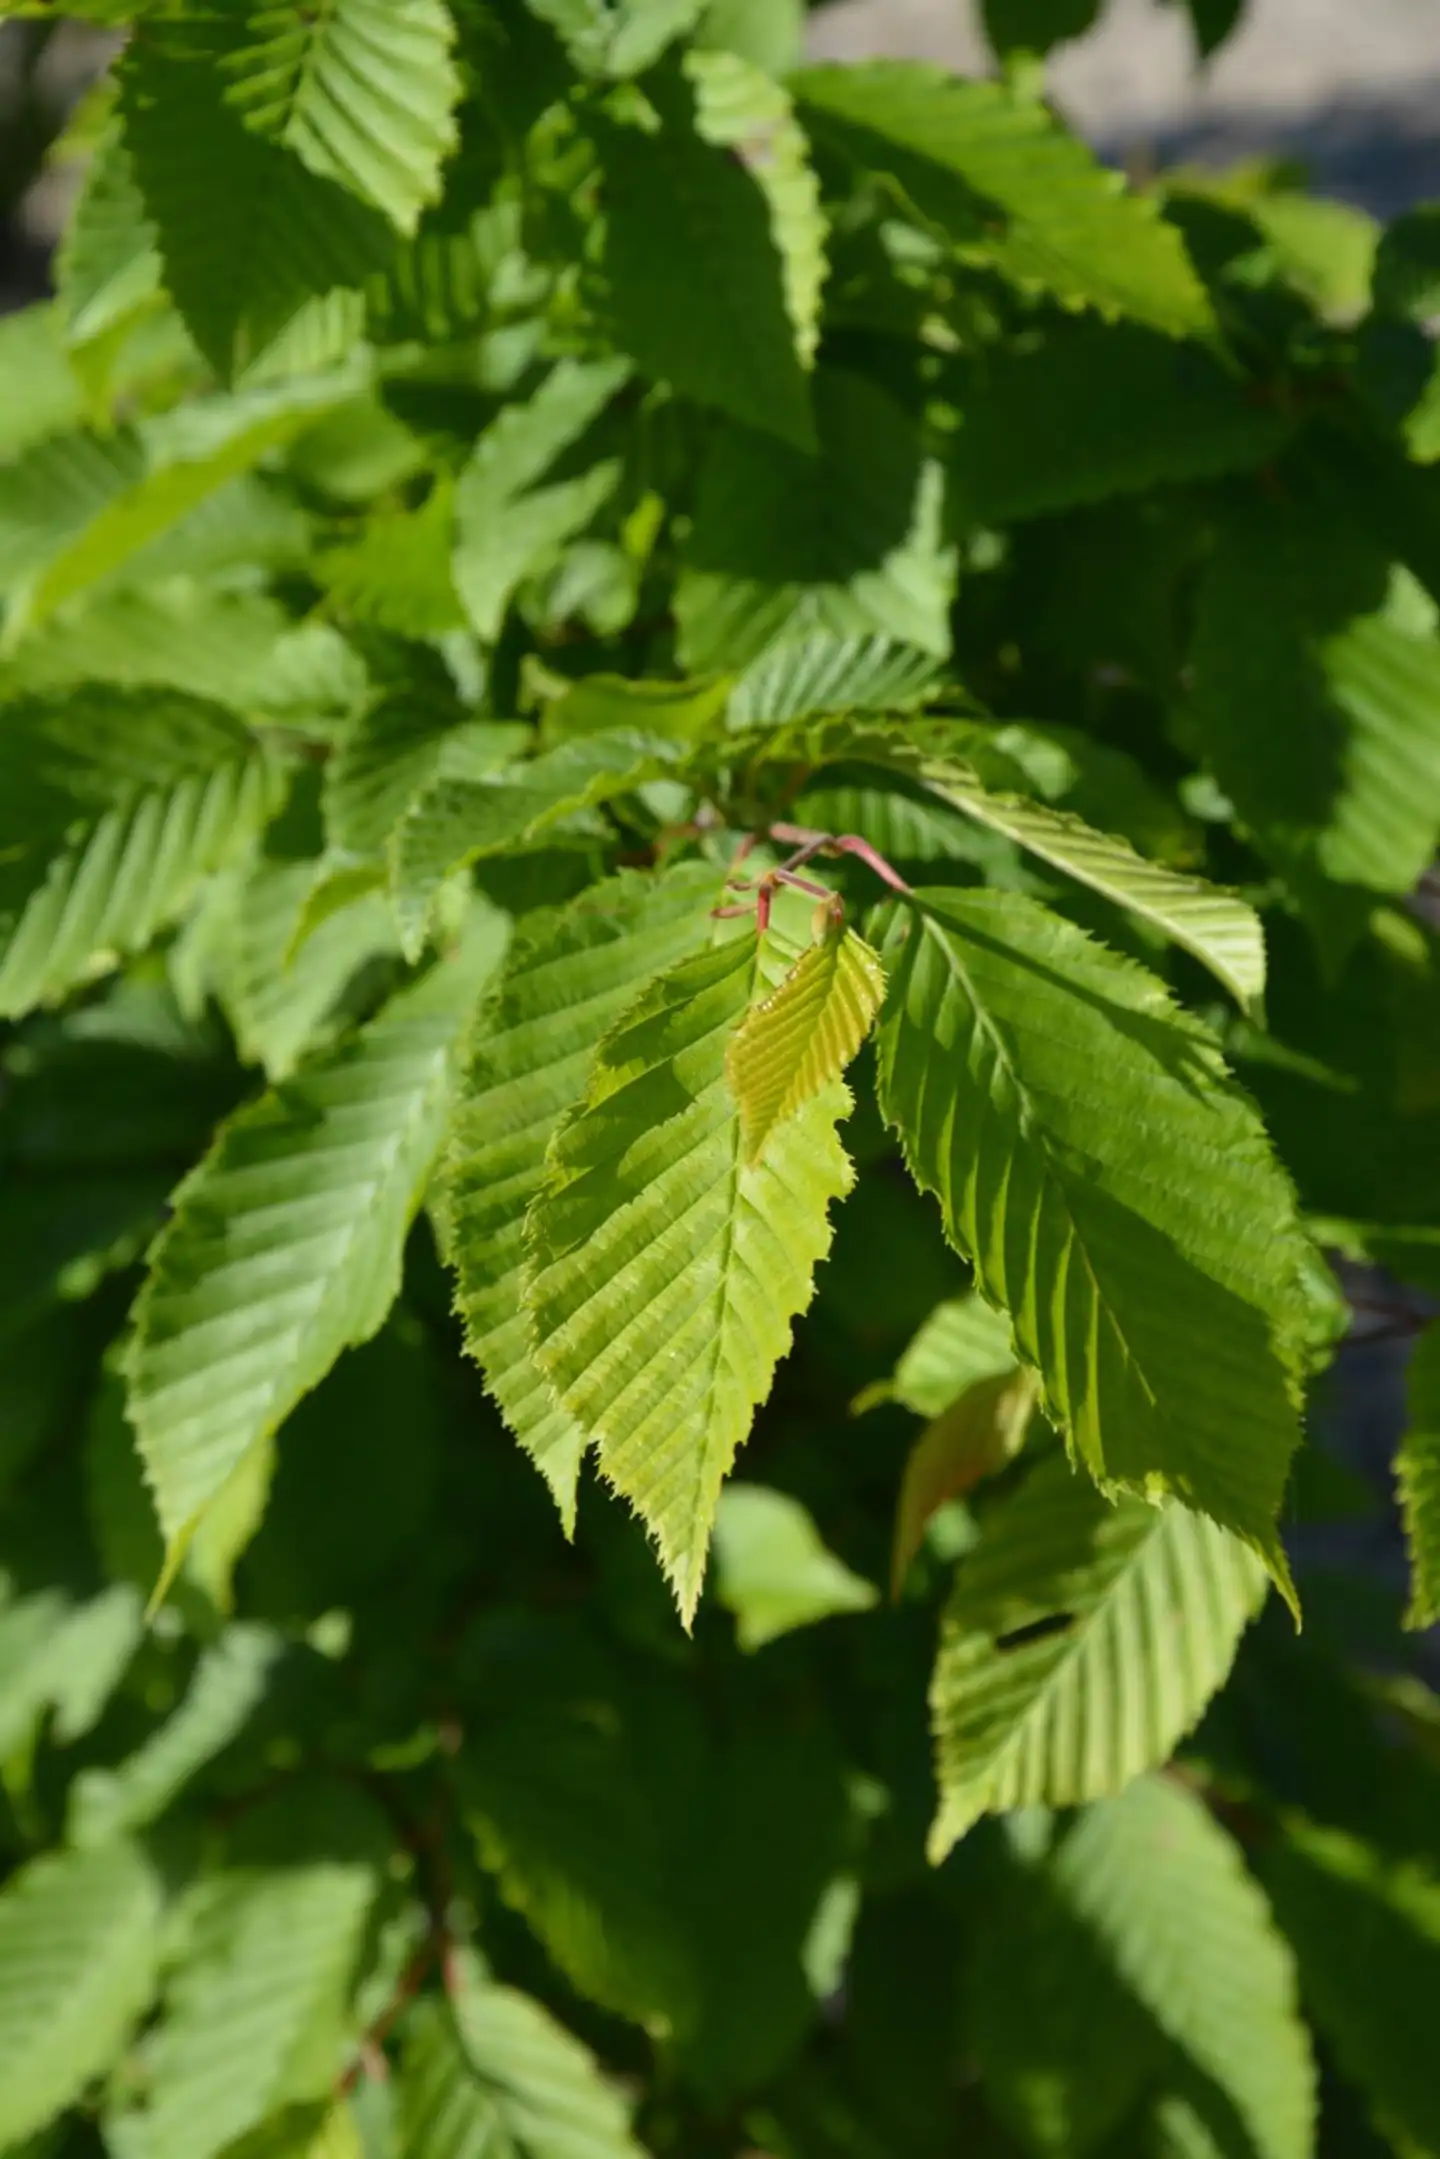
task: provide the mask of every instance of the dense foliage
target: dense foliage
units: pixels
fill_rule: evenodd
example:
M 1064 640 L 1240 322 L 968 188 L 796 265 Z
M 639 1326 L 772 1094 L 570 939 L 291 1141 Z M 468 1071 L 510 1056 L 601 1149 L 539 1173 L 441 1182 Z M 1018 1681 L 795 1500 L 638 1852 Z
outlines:
M 1301 1432 L 1351 1317 L 1332 1268 L 1371 1262 L 1369 1330 L 1405 1331 L 1440 1280 L 1440 944 L 1418 902 L 1440 825 L 1440 212 L 1376 228 L 1268 169 L 1123 188 L 1041 102 L 1035 55 L 1096 8 L 991 0 L 995 83 L 902 64 L 803 68 L 786 0 L 109 0 L 74 14 L 136 24 L 53 154 L 84 172 L 49 301 L 0 322 L 0 1736 L 0 2148 L 34 2159 L 1002 2159 L 1264 2159 L 1440 2153 L 1440 1707 L 1388 1576 L 1333 1567 L 1367 1492 Z M 1419 1347 L 1400 1481 L 1416 1627 L 1440 1616 L 1440 1332 Z M 1195 0 L 1206 44 L 1236 10 Z

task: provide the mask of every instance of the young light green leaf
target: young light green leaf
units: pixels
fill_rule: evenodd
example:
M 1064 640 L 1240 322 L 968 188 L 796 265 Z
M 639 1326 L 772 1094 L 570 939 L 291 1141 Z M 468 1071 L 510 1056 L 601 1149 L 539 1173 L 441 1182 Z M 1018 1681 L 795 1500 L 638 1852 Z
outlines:
M 984 1814 L 1038 1804 L 1069 1806 L 1117 1792 L 1142 1771 L 1165 1762 L 1228 1674 L 1241 1635 L 1265 1596 L 1264 1574 L 1240 1540 L 1173 1501 L 1159 1506 L 1126 1497 L 1111 1505 L 1058 1455 L 1043 1463 L 988 1516 L 980 1544 L 961 1564 L 943 1623 L 931 1694 L 941 1800 L 929 1843 L 937 1861 Z
M 692 27 L 705 8 L 705 0 L 527 0 L 532 13 L 551 26 L 564 43 L 575 66 L 583 72 L 603 76 L 626 76 L 648 68 L 674 39 Z
M 167 1546 L 167 1569 L 176 1565 L 196 1524 L 250 1450 L 271 1435 L 346 1347 L 368 1339 L 382 1324 L 397 1291 L 405 1236 L 423 1197 L 446 1124 L 455 1046 L 487 975 L 503 956 L 504 921 L 481 921 L 467 948 L 438 964 L 416 988 L 400 993 L 358 1036 L 317 1062 L 291 1084 L 243 1108 L 222 1127 L 212 1150 L 178 1190 L 172 1218 L 156 1245 L 134 1315 L 135 1333 L 128 1364 L 130 1411 Z
M 63 1853 L 38 1859 L 11 1877 L 0 1894 L 0 2138 L 8 2149 L 42 2127 L 81 2095 L 91 2078 L 108 2068 L 152 1996 L 159 1958 L 163 1891 L 157 1874 L 139 1847 L 121 1839 L 93 1852 Z
M 923 216 L 949 231 L 959 244 L 1025 286 L 1037 286 L 1069 305 L 1092 305 L 1111 315 L 1124 315 L 1171 336 L 1214 334 L 1213 310 L 1177 231 L 1163 222 L 1154 201 L 1125 190 L 1081 142 L 1058 126 L 1045 105 L 1000 84 L 962 80 L 935 67 L 884 61 L 868 65 L 804 69 L 793 84 L 803 112 L 835 134 L 863 166 L 895 177 Z
M 746 1164 L 758 1163 L 773 1133 L 820 1091 L 841 1076 L 867 1038 L 885 996 L 885 978 L 876 954 L 855 932 L 828 920 L 818 940 L 805 949 L 775 990 L 752 1005 L 730 1039 L 725 1055 L 725 1074 L 740 1113 Z
M 561 1119 L 582 1100 L 595 1048 L 646 984 L 699 946 L 712 930 L 708 912 L 721 896 L 719 872 L 691 863 L 652 880 L 628 875 L 604 881 L 565 908 L 531 919 L 517 937 L 495 992 L 476 1015 L 457 1092 L 443 1177 L 442 1206 L 467 1344 L 513 1432 L 545 1476 L 568 1529 L 573 1525 L 577 1476 L 585 1442 L 583 1433 L 556 1401 L 535 1360 L 520 1295 L 524 1218 L 543 1181 L 547 1148 Z
M 516 2159 L 645 2159 L 631 2134 L 624 2100 L 606 2080 L 592 2054 L 537 2001 L 511 1988 L 494 1984 L 463 1959 L 448 2001 L 426 1998 L 407 2018 L 398 2089 L 399 2129 L 405 2159 L 473 2159 L 490 2152 L 514 2154 Z
M 1230 1077 L 1211 1034 L 1179 1010 L 1156 980 L 1020 894 L 935 891 L 891 912 L 884 956 L 891 985 L 881 1029 L 881 1101 L 918 1183 L 938 1197 L 950 1239 L 974 1262 L 979 1288 L 1012 1316 L 1019 1353 L 1042 1374 L 1046 1410 L 1103 1489 L 1157 1497 L 1168 1490 L 1250 1542 L 1289 1594 L 1289 1575 L 1275 1525 L 1298 1430 L 1295 1402 L 1305 1350 L 1307 1245 L 1290 1187 L 1252 1106 Z
M 453 569 L 456 589 L 474 630 L 489 643 L 497 637 L 511 596 L 525 578 L 551 565 L 563 543 L 582 531 L 619 481 L 619 465 L 609 458 L 576 477 L 539 484 L 557 459 L 586 433 L 628 378 L 631 366 L 623 359 L 588 362 L 568 359 L 560 361 L 527 401 L 507 406 L 481 435 L 457 482 L 454 499 L 456 539 Z
M 484 855 L 526 848 L 552 826 L 667 773 L 677 759 L 678 746 L 662 737 L 647 737 L 633 731 L 613 731 L 564 742 L 534 758 L 476 775 L 469 758 L 443 755 L 437 773 L 406 811 L 388 843 L 392 895 L 406 956 L 419 957 L 435 899 L 447 879 Z
M 1038 1381 L 1033 1373 L 1012 1370 L 976 1380 L 934 1416 L 907 1458 L 895 1519 L 890 1582 L 892 1599 L 899 1600 L 908 1568 L 922 1546 L 928 1526 L 940 1507 L 972 1490 L 980 1481 L 1006 1467 L 1023 1447 L 1038 1395 Z
M 804 451 L 816 444 L 807 380 L 823 261 L 816 189 L 786 94 L 733 56 L 693 56 L 686 79 L 654 79 L 646 88 L 658 114 L 659 126 L 605 122 L 596 130 L 605 212 L 604 263 L 616 342 L 646 374 L 668 382 L 677 392 Z M 773 130 L 781 160 L 767 183 L 758 176 L 761 151 L 749 145 Z M 738 155 L 732 136 L 737 117 L 745 131 L 746 156 Z
M 741 1651 L 752 1652 L 788 1633 L 836 1614 L 868 1610 L 878 1602 L 874 1587 L 847 1567 L 823 1542 L 809 1512 L 791 1496 L 758 1484 L 731 1482 L 720 1494 L 714 1529 L 717 1597 L 737 1621 L 736 1638 Z
M 294 151 L 312 172 L 379 208 L 402 233 L 413 234 L 423 208 L 439 197 L 441 169 L 456 140 L 454 113 L 462 85 L 452 53 L 455 26 L 442 0 L 339 0 L 314 13 L 281 3 L 250 10 L 242 42 L 225 61 L 226 99 L 254 133 Z
M 12 1016 L 61 996 L 123 955 L 142 948 L 187 906 L 203 879 L 242 851 L 274 804 L 274 767 L 254 736 L 228 711 L 171 693 L 122 692 L 91 686 L 65 697 L 24 699 L 4 708 L 0 734 L 0 1014 Z
M 1440 1622 L 1440 1326 L 1431 1325 L 1414 1351 L 1408 1375 L 1408 1424 L 1396 1461 L 1400 1496 L 1411 1567 L 1411 1600 L 1406 1625 L 1422 1628 Z
M 653 1536 L 686 1624 L 694 1618 L 718 1494 L 813 1287 L 813 1271 L 830 1245 L 829 1205 L 848 1191 L 852 1172 L 834 1129 L 850 1104 L 842 1083 L 833 1081 L 791 1118 L 759 1165 L 745 1160 L 740 1117 L 724 1077 L 725 1050 L 734 1027 L 791 956 L 774 935 L 762 941 L 739 935 L 681 963 L 656 981 L 600 1046 L 585 1101 L 553 1140 L 547 1183 L 531 1207 L 525 1299 L 534 1323 L 536 1355 L 566 1410 L 596 1449 L 601 1472 L 633 1505 Z

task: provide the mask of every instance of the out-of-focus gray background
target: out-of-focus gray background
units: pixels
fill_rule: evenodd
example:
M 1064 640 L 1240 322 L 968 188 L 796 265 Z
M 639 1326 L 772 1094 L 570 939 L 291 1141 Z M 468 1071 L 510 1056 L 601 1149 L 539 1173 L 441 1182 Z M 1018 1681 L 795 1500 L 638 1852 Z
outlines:
M 1440 197 L 1440 0 L 1253 0 L 1244 26 L 1204 72 L 1197 69 L 1185 10 L 1160 0 L 1112 0 L 1099 29 L 1057 52 L 1050 71 L 1051 91 L 1074 124 L 1108 155 L 1118 159 L 1191 156 L 1222 162 L 1247 154 L 1279 152 L 1305 158 L 1319 186 L 1387 216 L 1424 196 Z M 974 0 L 835 0 L 812 17 L 809 42 L 815 56 L 852 59 L 883 54 L 934 60 L 971 73 L 985 71 L 988 59 Z

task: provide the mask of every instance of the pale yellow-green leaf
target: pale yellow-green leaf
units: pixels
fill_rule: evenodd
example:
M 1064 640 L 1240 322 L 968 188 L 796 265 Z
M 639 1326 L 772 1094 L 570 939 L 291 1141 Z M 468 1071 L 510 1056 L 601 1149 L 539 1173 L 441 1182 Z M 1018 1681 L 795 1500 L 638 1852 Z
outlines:
M 803 952 L 775 991 L 749 1008 L 726 1051 L 725 1074 L 740 1111 L 746 1160 L 757 1163 L 774 1131 L 847 1067 L 867 1037 L 884 997 L 884 976 L 877 956 L 856 933 L 827 922 L 818 941 Z
M 1038 1381 L 1032 1372 L 1015 1370 L 978 1380 L 932 1420 L 915 1444 L 906 1463 L 896 1515 L 891 1564 L 891 1595 L 898 1598 L 908 1567 L 920 1549 L 932 1516 L 949 1500 L 961 1497 L 986 1477 L 1005 1467 L 1021 1449 L 1038 1396 Z

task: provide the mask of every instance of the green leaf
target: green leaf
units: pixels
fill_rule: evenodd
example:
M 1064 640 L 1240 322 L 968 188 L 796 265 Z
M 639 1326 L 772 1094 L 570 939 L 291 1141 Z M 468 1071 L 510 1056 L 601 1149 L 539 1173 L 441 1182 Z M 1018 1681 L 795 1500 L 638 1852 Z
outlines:
M 91 2078 L 108 2068 L 152 1996 L 158 1960 L 162 1897 L 160 1880 L 140 1849 L 120 1840 L 99 1851 L 53 1855 L 36 1860 L 9 1879 L 0 1895 L 0 2137 L 7 2147 L 18 2143 L 80 2097 Z
M 409 807 L 389 842 L 391 889 L 405 951 L 416 957 L 423 945 L 435 899 L 448 878 L 485 855 L 525 848 L 558 823 L 664 775 L 675 761 L 676 746 L 662 738 L 618 731 L 584 736 L 494 772 L 474 774 L 467 758 L 457 770 L 455 756 L 443 756 L 437 774 Z
M 175 1564 L 205 1511 L 253 1449 L 267 1439 L 346 1347 L 368 1339 L 382 1324 L 398 1289 L 404 1239 L 424 1194 L 448 1115 L 454 1047 L 487 974 L 502 956 L 504 919 L 481 920 L 469 949 L 439 964 L 416 988 L 400 993 L 370 1024 L 291 1083 L 242 1109 L 222 1127 L 212 1150 L 177 1190 L 172 1218 L 155 1246 L 134 1315 L 135 1337 L 129 1360 L 130 1411 L 167 1546 L 167 1567 Z
M 823 1721 L 754 1715 L 705 1728 L 696 1690 L 647 1659 L 645 1670 L 612 1668 L 597 1631 L 585 1624 L 513 1619 L 501 1620 L 474 1675 L 480 1715 L 462 1766 L 469 1817 L 504 1899 L 522 1913 L 559 1969 L 589 1998 L 663 2035 L 688 2084 L 715 2108 L 766 2083 L 793 2052 L 818 2008 L 808 1952 L 846 1858 L 847 1801 L 843 1766 Z
M 961 1564 L 944 1618 L 931 1695 L 941 1799 L 931 1836 L 931 1856 L 938 1861 L 983 1815 L 1041 1803 L 1065 1807 L 1117 1792 L 1141 1772 L 1166 1761 L 1226 1677 L 1242 1633 L 1264 1598 L 1264 1576 L 1240 1540 L 1175 1502 L 1157 1506 L 1126 1497 L 1111 1505 L 1059 1457 L 1052 1457 L 988 1515 L 980 1543 Z
M 632 681 L 610 674 L 586 675 L 562 692 L 544 713 L 544 736 L 551 743 L 624 728 L 685 743 L 711 734 L 725 713 L 731 688 L 726 678 L 696 682 L 653 680 Z
M 600 1471 L 631 1503 L 651 1533 L 687 1626 L 698 1602 L 719 1490 L 812 1291 L 813 1271 L 830 1245 L 829 1205 L 848 1191 L 852 1175 L 834 1128 L 850 1105 L 843 1084 L 835 1080 L 788 1121 L 761 1164 L 746 1163 L 739 1114 L 725 1080 L 726 1043 L 745 1012 L 793 960 L 794 948 L 774 934 L 761 941 L 741 934 L 683 962 L 658 979 L 600 1045 L 584 1104 L 556 1132 L 545 1187 L 531 1207 L 524 1299 L 534 1321 L 536 1354 L 561 1403 L 596 1450 Z
M 585 73 L 616 77 L 642 72 L 658 59 L 668 45 L 694 25 L 707 0 L 526 0 L 533 14 L 551 26 L 563 41 L 574 65 Z
M 1001 525 L 1172 483 L 1206 479 L 1263 464 L 1283 447 L 1292 425 L 1281 413 L 1261 403 L 1210 353 L 1135 327 L 1085 324 L 1032 348 L 1008 354 L 1003 366 L 981 366 L 961 376 L 954 392 L 961 420 L 948 463 L 956 515 L 970 526 Z
M 68 363 L 57 309 L 51 304 L 36 304 L 7 314 L 0 322 L 0 460 L 10 460 L 33 444 L 76 425 L 81 415 L 81 391 Z
M 226 101 L 256 134 L 296 152 L 310 171 L 380 209 L 400 231 L 413 235 L 423 208 L 441 195 L 441 167 L 458 139 L 453 112 L 460 95 L 460 77 L 450 51 L 456 33 L 448 10 L 437 0 L 332 0 L 319 11 L 283 1 L 251 9 L 243 43 L 226 58 Z
M 1028 1955 L 1037 1968 L 1017 1974 L 1001 1953 L 982 1953 L 971 1984 L 983 2020 L 987 2077 L 1019 2112 L 1033 2150 L 1059 2152 L 1086 2149 L 1106 2125 L 1093 2085 L 1106 2075 L 1122 2100 L 1127 2079 L 1172 2086 L 1196 2124 L 1194 2151 L 1234 2154 L 1236 2159 L 1307 2159 L 1314 2146 L 1315 2078 L 1307 2035 L 1299 2017 L 1294 1960 L 1238 1847 L 1194 1795 L 1172 1782 L 1150 1776 L 1134 1783 L 1123 1796 L 1086 1809 L 1021 1891 L 1021 1909 L 1031 1904 Z M 1033 2134 L 1048 2114 L 1052 2133 L 1077 2115 L 1089 2133 L 1069 2144 Z
M 725 1075 L 740 1112 L 746 1166 L 756 1165 L 775 1131 L 846 1070 L 868 1036 L 885 995 L 885 979 L 878 959 L 865 941 L 827 915 L 818 940 L 805 949 L 776 989 L 752 1004 L 730 1039 L 725 1056 Z
M 241 1060 L 260 1065 L 271 1082 L 287 1080 L 306 1056 L 327 1045 L 347 1019 L 345 992 L 360 968 L 396 953 L 397 939 L 393 916 L 382 891 L 369 884 L 351 906 L 319 914 L 317 895 L 327 874 L 323 862 L 270 860 L 263 855 L 247 869 L 215 881 L 172 958 L 172 978 L 183 985 L 188 1009 L 200 1010 L 207 993 L 214 995 L 232 1028 Z
M 1012 1315 L 1018 1352 L 1042 1374 L 1046 1411 L 1106 1492 L 1173 1493 L 1243 1536 L 1289 1589 L 1275 1522 L 1298 1432 L 1295 1404 L 1306 1327 L 1308 1250 L 1290 1187 L 1250 1103 L 1231 1079 L 1210 1033 L 1178 1009 L 1155 979 L 1019 894 L 932 892 L 890 912 L 884 959 L 892 985 L 881 1027 L 881 1101 L 918 1183 L 938 1197 L 950 1240 L 973 1261 L 980 1290 Z
M 510 1427 L 545 1476 L 569 1529 L 585 1437 L 554 1398 L 534 1359 L 520 1289 L 525 1215 L 542 1186 L 548 1146 L 561 1120 L 583 1097 L 597 1040 L 606 1035 L 647 982 L 679 961 L 710 933 L 709 909 L 720 897 L 719 872 L 691 863 L 651 880 L 621 875 L 590 889 L 566 908 L 530 919 L 517 937 L 497 987 L 475 1018 L 457 1095 L 444 1171 L 442 1205 L 467 1343 Z
M 72 344 L 81 345 L 108 332 L 157 300 L 164 275 L 156 241 L 121 133 L 112 121 L 92 160 L 57 255 L 57 287 Z
M 1084 35 L 1094 24 L 1100 12 L 1101 0 L 982 0 L 986 35 L 996 55 L 1002 59 L 1015 54 L 1044 55 L 1055 45 Z
M 48 1589 L 17 1601 L 0 1604 L 0 1757 L 10 1762 L 33 1746 L 39 1722 L 48 1709 L 55 1711 L 50 1735 L 56 1745 L 67 1746 L 93 1729 L 137 1649 L 143 1630 L 143 1604 L 134 1587 L 119 1583 L 88 1600 L 67 1609 L 67 1599 Z
M 454 584 L 477 635 L 489 642 L 497 637 L 511 596 L 524 579 L 553 565 L 563 544 L 585 528 L 619 481 L 619 465 L 611 458 L 577 474 L 538 485 L 563 453 L 573 447 L 605 410 L 631 372 L 623 360 L 589 361 L 561 360 L 527 401 L 508 405 L 480 436 L 456 486 Z
M 1408 1375 L 1408 1423 L 1396 1461 L 1401 1502 L 1412 1573 L 1411 1601 L 1406 1625 L 1422 1628 L 1440 1622 L 1440 1327 L 1430 1326 L 1413 1354 Z
M 326 762 L 322 798 L 327 844 L 339 853 L 362 857 L 382 852 L 409 805 L 423 793 L 447 754 L 453 763 L 458 749 L 476 773 L 520 755 L 530 739 L 530 730 L 518 724 L 467 720 L 448 685 L 422 677 L 385 691 L 356 715 Z
M 826 273 L 827 224 L 821 205 L 819 180 L 811 165 L 807 140 L 796 119 L 792 100 L 771 75 L 733 50 L 691 50 L 684 67 L 695 94 L 695 125 L 703 141 L 736 155 L 762 189 L 769 208 L 772 239 L 779 256 L 785 301 L 798 358 L 805 369 L 813 367 L 820 334 L 821 299 Z
M 485 2159 L 503 2152 L 519 2159 L 644 2159 L 630 2132 L 626 2104 L 603 2076 L 592 2054 L 538 2002 L 512 1988 L 496 1985 L 463 1961 L 460 1982 L 444 2001 L 430 1997 L 417 2004 L 406 2024 L 398 2093 L 400 2144 L 406 2159 Z
M 16 1015 L 39 1003 L 55 1000 L 123 955 L 142 948 L 189 904 L 204 876 L 220 868 L 247 844 L 274 801 L 273 769 L 253 735 L 221 708 L 167 693 L 147 694 L 88 687 L 64 698 L 23 700 L 0 709 L 0 1014 Z
M 899 1600 L 908 1568 L 922 1546 L 931 1520 L 945 1503 L 964 1496 L 985 1478 L 1007 1467 L 1024 1445 L 1039 1390 L 1035 1374 L 1012 1369 L 976 1380 L 936 1415 L 912 1448 L 906 1463 L 897 1507 L 892 1547 L 890 1584 L 892 1599 Z
M 922 215 L 949 231 L 961 245 L 1026 286 L 1042 288 L 1067 305 L 1092 305 L 1109 315 L 1127 316 L 1169 336 L 1209 336 L 1215 328 L 1210 303 L 1177 231 L 1163 222 L 1153 201 L 1125 190 L 1081 142 L 1058 126 L 1043 104 L 998 84 L 961 80 L 936 68 L 896 61 L 803 70 L 792 82 L 803 112 L 824 125 L 863 166 L 895 177 Z
M 232 590 L 221 584 L 181 577 L 153 585 L 97 590 L 64 607 L 26 635 L 0 671 L 3 693 L 54 690 L 97 681 L 124 687 L 163 686 L 267 720 L 346 717 L 366 690 L 364 665 L 336 630 L 315 620 L 297 626 L 275 601 L 258 591 Z
M 1266 1885 L 1298 1957 L 1304 1998 L 1319 2030 L 1332 2045 L 1342 2068 L 1363 2090 L 1384 2130 L 1403 2149 L 1422 2153 L 1440 2148 L 1440 2091 L 1434 2075 L 1431 2008 L 1440 1979 L 1440 1884 L 1431 1868 L 1412 1862 L 1392 1862 L 1347 1834 L 1295 1823 L 1263 1867 Z
M 669 75 L 646 86 L 654 107 L 647 124 L 602 123 L 595 131 L 605 212 L 603 264 L 615 342 L 647 375 L 668 382 L 676 392 L 804 450 L 816 439 L 803 354 L 812 354 L 821 267 L 819 214 L 814 185 L 786 96 L 776 86 L 758 103 L 752 73 L 730 56 L 695 56 L 691 81 Z M 781 164 L 765 186 L 730 140 L 737 89 L 742 125 L 749 105 L 760 130 L 777 128 Z
M 900 1359 L 892 1379 L 867 1390 L 856 1404 L 857 1410 L 890 1399 L 928 1420 L 937 1417 L 962 1395 L 980 1382 L 1008 1375 L 1017 1366 L 1009 1319 L 972 1294 L 942 1302 L 929 1316 Z
M 381 1882 L 377 1855 L 349 1849 L 339 1838 L 332 1856 L 310 1860 L 302 1847 L 288 1865 L 237 1867 L 211 1882 L 185 1957 L 168 1990 L 164 2016 L 147 2047 L 147 2104 L 116 2123 L 117 2134 L 144 2159 L 211 2159 L 282 2106 L 327 2096 L 339 2071 L 347 2000 L 364 1928 Z
M 185 20 L 147 20 L 133 35 L 119 70 L 124 140 L 147 216 L 154 228 L 167 286 L 205 358 L 226 381 L 279 353 L 279 340 L 324 325 L 311 303 L 329 304 L 339 288 L 357 288 L 395 252 L 396 231 L 383 215 L 331 179 L 316 175 L 293 152 L 254 133 L 229 101 L 229 69 L 250 34 L 250 11 L 214 8 Z M 323 338 L 295 363 L 313 365 L 316 349 L 333 358 L 359 334 L 358 296 L 354 314 L 332 316 L 340 338 L 325 324 Z
M 1358 927 L 1376 895 L 1409 893 L 1440 841 L 1440 646 L 1435 607 L 1406 573 L 1389 563 L 1358 526 L 1298 504 L 1284 508 L 1254 505 L 1228 519 L 1201 587 L 1194 649 L 1194 710 L 1203 749 L 1243 828 L 1282 873 L 1324 937 L 1340 944 Z
M 878 1602 L 874 1587 L 847 1567 L 823 1542 L 809 1512 L 791 1496 L 761 1485 L 733 1482 L 721 1492 L 715 1522 L 716 1595 L 735 1617 L 737 1642 L 742 1651 L 753 1652 L 788 1633 L 836 1614 L 868 1610 Z
M 117 498 L 143 482 L 147 461 L 141 438 L 133 425 L 122 425 L 107 435 L 85 427 L 42 438 L 0 469 L 0 592 L 8 593 L 41 570 Z
M 316 569 L 334 607 L 344 620 L 416 639 L 436 638 L 464 626 L 466 619 L 455 585 L 452 560 L 453 488 L 447 476 L 436 481 L 419 509 L 383 507 L 368 519 L 356 537 L 321 554 Z
M 213 400 L 196 400 L 177 413 L 141 423 L 137 439 L 143 464 L 131 474 L 116 466 L 115 483 L 82 524 L 62 532 L 57 520 L 49 545 L 32 549 L 11 599 L 6 628 L 8 643 L 53 613 L 60 605 L 104 580 L 112 580 L 144 550 L 353 391 L 354 376 L 336 374 Z
M 940 658 L 948 654 L 955 557 L 942 532 L 943 480 L 938 466 L 924 457 L 912 423 L 885 391 L 859 376 L 822 367 L 813 381 L 821 454 L 808 457 L 749 431 L 717 434 L 702 466 L 693 528 L 686 546 L 675 602 L 682 663 L 699 671 L 744 667 L 778 642 L 822 632 L 838 638 L 885 636 Z
M 239 1625 L 228 1628 L 216 1643 L 202 1654 L 182 1701 L 133 1754 L 114 1768 L 83 1769 L 71 1789 L 68 1830 L 71 1841 L 84 1849 L 106 1845 L 120 1833 L 141 1828 L 161 1815 L 190 1781 L 242 1732 L 267 1692 L 284 1650 L 280 1639 L 266 1627 Z
M 1193 955 L 1221 981 L 1251 1017 L 1259 1015 L 1267 974 L 1264 933 L 1255 909 L 1237 896 L 1145 858 L 1118 836 L 1096 832 L 1077 816 L 1023 798 L 988 789 L 959 762 L 923 758 L 916 767 L 933 794 L 1146 921 Z
M 876 635 L 839 636 L 823 631 L 773 645 L 746 667 L 731 696 L 727 718 L 732 731 L 777 726 L 815 714 L 900 711 L 923 704 L 937 686 L 942 670 L 934 654 Z

